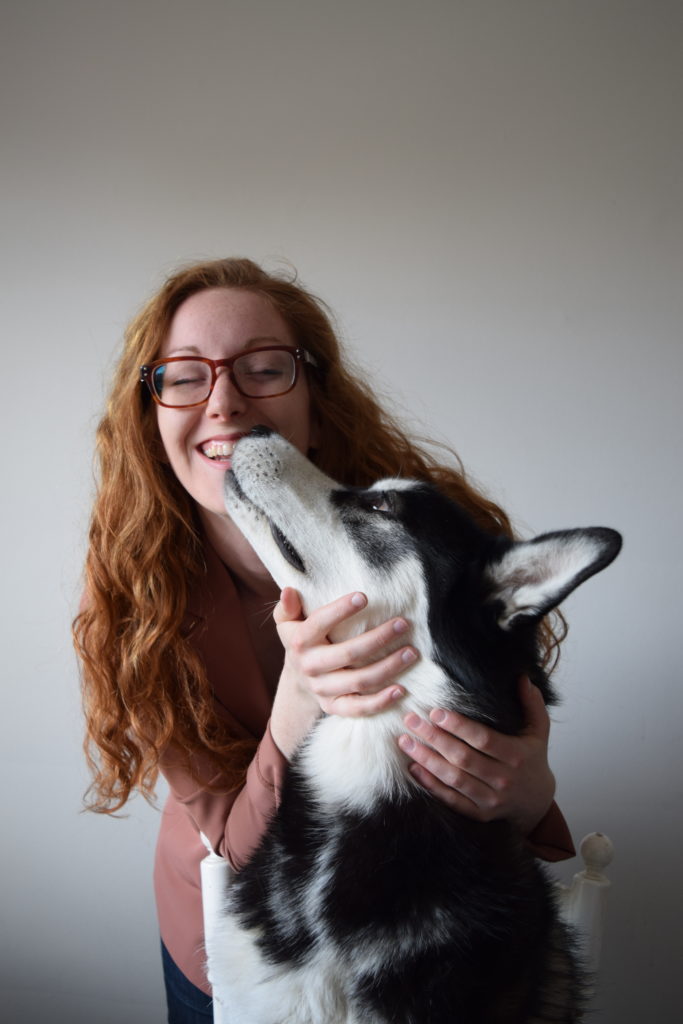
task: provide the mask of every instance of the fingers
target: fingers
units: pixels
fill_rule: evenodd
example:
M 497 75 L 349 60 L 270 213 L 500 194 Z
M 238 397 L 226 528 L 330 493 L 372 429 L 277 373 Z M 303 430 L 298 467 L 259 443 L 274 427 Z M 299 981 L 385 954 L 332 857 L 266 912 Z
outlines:
M 336 659 L 344 665 L 351 665 L 360 666 L 374 660 L 379 652 L 391 645 L 396 646 L 408 631 L 410 627 L 404 618 L 396 618 L 340 643 L 332 645 L 330 650 L 334 650 Z M 407 664 L 415 658 L 406 658 Z M 411 649 L 405 648 L 406 652 Z
M 407 754 L 441 780 L 444 784 L 472 797 L 475 795 L 487 802 L 492 794 L 486 791 L 501 791 L 507 789 L 507 764 L 481 751 L 458 736 L 446 732 L 443 726 L 446 722 L 452 723 L 450 716 L 461 718 L 453 713 L 443 713 L 446 721 L 439 727 L 411 712 L 404 720 L 408 728 L 420 738 L 420 743 L 407 734 L 399 738 L 399 745 Z M 490 740 L 482 734 L 479 741 Z M 437 718 L 442 719 L 442 715 L 433 712 Z
M 452 809 L 468 817 L 482 821 L 489 821 L 507 815 L 509 778 L 505 773 L 502 765 L 465 744 L 451 737 L 451 742 L 446 742 L 432 731 L 430 724 L 418 719 L 422 724 L 418 725 L 413 721 L 417 716 L 409 715 L 406 719 L 411 728 L 427 737 L 431 735 L 432 739 L 446 754 L 427 746 L 422 742 L 406 734 L 399 738 L 399 746 L 413 760 L 408 769 L 418 783 Z
M 478 792 L 476 786 L 469 789 L 470 795 L 443 782 L 426 768 L 417 763 L 412 763 L 409 768 L 411 774 L 421 786 L 442 802 L 453 810 L 468 817 L 483 820 L 488 820 L 493 817 L 493 812 L 482 811 L 481 805 L 486 803 L 488 795 L 484 789 Z
M 495 815 L 500 803 L 498 791 L 481 777 L 480 771 L 474 758 L 482 758 L 475 752 L 465 753 L 465 744 L 461 744 L 463 756 L 459 758 L 453 747 L 448 758 L 405 733 L 399 740 L 399 746 L 413 760 L 408 769 L 412 775 L 422 786 L 452 809 L 469 817 L 488 820 Z M 417 717 L 408 715 L 407 721 Z
M 373 663 L 359 668 L 344 668 L 338 671 L 317 673 L 307 667 L 307 673 L 311 678 L 311 689 L 319 697 L 332 699 L 345 695 L 360 696 L 377 693 L 389 685 L 416 660 L 417 654 L 410 648 L 396 651 Z M 404 688 L 399 685 L 396 688 L 400 696 L 406 695 Z
M 543 815 L 552 800 L 556 783 L 547 761 L 549 720 L 540 691 L 528 681 L 521 683 L 527 720 L 526 728 L 518 735 L 509 737 L 453 711 L 434 709 L 427 720 L 411 712 L 403 721 L 411 733 L 399 736 L 399 746 L 411 759 L 409 770 L 421 785 L 458 812 L 483 821 L 504 818 L 516 822 L 526 835 Z
M 378 692 L 364 695 L 359 693 L 344 693 L 334 698 L 328 700 L 322 699 L 319 704 L 327 714 L 334 714 L 344 717 L 366 717 L 388 709 L 405 695 L 405 690 L 399 685 L 389 685 Z
M 366 606 L 367 598 L 361 592 L 345 595 L 330 603 L 315 610 L 304 621 L 306 627 L 303 633 L 306 638 L 307 642 L 322 642 L 333 628 Z M 293 588 L 285 588 L 282 592 L 280 600 L 274 611 L 274 619 L 277 624 L 297 618 L 301 618 L 302 610 L 300 597 Z M 289 614 L 294 608 L 295 597 L 298 604 L 299 610 L 298 614 Z
M 302 668 L 310 675 L 317 676 L 345 669 L 357 669 L 376 662 L 391 647 L 395 647 L 401 636 L 407 630 L 407 624 L 402 620 L 392 620 L 357 636 L 335 643 L 318 640 L 316 632 L 312 635 L 307 631 L 301 630 L 291 638 L 290 647 L 299 655 Z M 400 671 L 416 660 L 417 654 L 411 646 L 405 646 L 395 652 L 401 659 Z
M 289 621 L 294 621 L 300 619 L 303 614 L 303 610 L 300 597 L 297 591 L 292 588 L 284 588 L 280 595 L 280 599 L 273 612 L 273 618 L 277 625 Z
M 509 737 L 485 725 L 457 712 L 437 708 L 432 710 L 429 717 L 430 728 L 428 736 L 424 736 L 427 742 L 434 743 L 441 752 L 448 756 L 451 749 L 450 739 L 455 742 L 457 750 L 464 754 L 469 750 L 482 755 L 485 760 L 478 761 L 479 766 L 483 766 L 489 761 L 497 761 L 506 764 L 515 764 L 518 758 L 519 750 L 514 737 Z
M 439 728 L 458 738 L 487 757 L 515 766 L 519 759 L 520 747 L 517 737 L 510 737 L 456 712 L 435 708 L 430 714 L 430 720 Z M 550 730 L 550 718 L 542 695 L 539 689 L 525 676 L 520 680 L 519 691 L 525 715 L 525 727 L 521 735 L 529 739 L 537 739 L 547 746 Z
M 346 595 L 314 611 L 305 619 L 299 596 L 296 591 L 286 587 L 274 612 L 275 621 L 285 649 L 285 668 L 298 679 L 303 689 L 314 695 L 324 712 L 347 716 L 371 715 L 385 709 L 405 695 L 405 689 L 396 683 L 396 678 L 418 659 L 418 653 L 413 647 L 401 643 L 410 626 L 403 618 L 396 618 L 348 639 L 332 643 L 328 636 L 337 627 L 368 604 L 365 595 L 358 593 Z
M 328 635 L 335 627 L 359 611 L 368 602 L 363 594 L 347 595 L 311 613 L 309 617 L 301 621 L 301 605 L 295 591 L 285 590 L 274 613 L 284 645 L 296 659 L 299 669 L 307 675 L 319 676 L 345 669 L 357 669 L 377 662 L 390 647 L 395 648 L 409 628 L 408 623 L 402 618 L 396 618 L 358 635 L 335 643 L 329 642 Z M 402 671 L 417 659 L 417 652 L 411 646 L 402 646 L 385 666 L 386 671 L 380 672 L 378 681 L 372 671 L 363 675 L 367 685 L 374 687 L 380 685 L 387 673 Z M 296 628 L 292 629 L 290 623 L 296 620 Z M 350 686 L 343 692 L 352 692 Z M 290 594 L 296 595 L 296 599 L 291 599 Z

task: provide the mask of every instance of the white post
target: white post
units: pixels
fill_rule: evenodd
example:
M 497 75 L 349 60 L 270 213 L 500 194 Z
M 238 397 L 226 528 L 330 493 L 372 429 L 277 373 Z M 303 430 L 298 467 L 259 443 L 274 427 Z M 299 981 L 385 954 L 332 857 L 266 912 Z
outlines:
M 214 851 L 208 838 L 200 831 L 200 836 L 209 853 L 201 862 L 200 865 L 205 947 L 210 948 L 214 929 L 224 911 L 226 896 L 231 876 L 231 870 L 229 862 Z M 229 1024 L 228 1010 L 214 992 L 213 997 L 213 1024 Z M 209 971 L 209 982 L 211 977 Z
M 569 888 L 560 886 L 560 904 L 563 919 L 578 930 L 582 951 L 589 973 L 595 978 L 599 969 L 607 894 L 612 882 L 602 873 L 614 857 L 614 846 L 605 834 L 593 833 L 583 838 L 579 847 L 586 868 L 575 875 Z

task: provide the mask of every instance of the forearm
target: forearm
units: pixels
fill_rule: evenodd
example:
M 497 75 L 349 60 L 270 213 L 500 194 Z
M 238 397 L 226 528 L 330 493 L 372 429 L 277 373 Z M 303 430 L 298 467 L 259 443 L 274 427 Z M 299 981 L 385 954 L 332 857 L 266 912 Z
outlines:
M 165 751 L 160 764 L 161 770 L 169 785 L 171 797 L 192 822 L 194 829 L 207 836 L 213 849 L 229 859 L 233 867 L 239 868 L 246 862 L 259 842 L 278 804 L 287 761 L 275 743 L 268 727 L 247 769 L 246 777 L 241 785 L 235 786 L 232 780 L 234 773 L 216 771 L 215 763 L 202 754 L 193 757 L 191 767 L 182 752 L 172 746 Z
M 274 742 L 285 758 L 290 759 L 322 713 L 319 703 L 301 688 L 294 676 L 285 668 L 282 672 L 275 697 L 271 714 L 270 728 Z

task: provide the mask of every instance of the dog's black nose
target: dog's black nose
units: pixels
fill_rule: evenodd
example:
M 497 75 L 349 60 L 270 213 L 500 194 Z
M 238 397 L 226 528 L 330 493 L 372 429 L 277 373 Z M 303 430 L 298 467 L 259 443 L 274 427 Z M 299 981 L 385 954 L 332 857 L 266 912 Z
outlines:
M 250 431 L 248 435 L 258 437 L 265 437 L 269 436 L 275 432 L 272 429 L 264 425 L 255 425 Z

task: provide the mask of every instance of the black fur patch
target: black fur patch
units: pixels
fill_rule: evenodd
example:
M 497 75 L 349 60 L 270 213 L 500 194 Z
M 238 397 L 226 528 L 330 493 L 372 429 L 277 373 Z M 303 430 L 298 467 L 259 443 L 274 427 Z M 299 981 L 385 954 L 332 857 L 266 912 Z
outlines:
M 413 551 L 409 536 L 396 529 L 396 514 L 392 512 L 379 511 L 378 508 L 387 497 L 385 493 L 356 489 L 334 490 L 330 496 L 330 501 L 338 513 L 341 521 L 352 539 L 354 544 L 369 565 L 388 569 L 408 553 Z M 398 492 L 392 492 L 391 497 L 398 505 Z
M 402 491 L 401 521 L 422 561 L 429 594 L 429 624 L 438 662 L 449 676 L 471 697 L 471 717 L 487 723 L 505 733 L 518 733 L 523 725 L 518 693 L 519 679 L 526 672 L 540 689 L 547 703 L 554 703 L 555 697 L 546 675 L 540 667 L 536 623 L 527 624 L 508 634 L 501 631 L 496 620 L 497 607 L 485 582 L 485 568 L 513 545 L 507 538 L 489 534 L 479 528 L 461 508 L 431 488 L 425 486 Z

